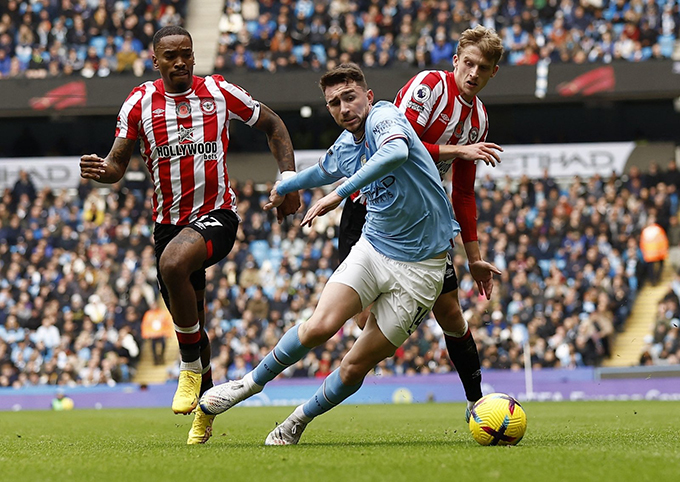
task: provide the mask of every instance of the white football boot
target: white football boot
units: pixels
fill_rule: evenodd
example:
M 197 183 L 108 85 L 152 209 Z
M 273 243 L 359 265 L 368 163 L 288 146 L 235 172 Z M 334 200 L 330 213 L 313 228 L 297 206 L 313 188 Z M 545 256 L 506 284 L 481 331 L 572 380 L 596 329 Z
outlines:
M 240 402 L 261 391 L 263 387 L 255 383 L 252 377 L 252 373 L 247 373 L 242 380 L 233 380 L 213 387 L 205 392 L 202 396 L 199 402 L 199 406 L 204 413 L 210 415 L 217 415 L 224 412 Z

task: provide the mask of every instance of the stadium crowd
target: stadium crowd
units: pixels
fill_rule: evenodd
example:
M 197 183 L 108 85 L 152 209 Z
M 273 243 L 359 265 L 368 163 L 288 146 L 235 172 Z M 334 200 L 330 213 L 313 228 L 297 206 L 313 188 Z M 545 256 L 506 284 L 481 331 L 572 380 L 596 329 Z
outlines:
M 135 75 L 139 77 L 152 70 L 150 48 L 153 35 L 158 28 L 167 25 L 183 24 L 186 13 L 186 0 L 0 0 L 0 78 L 26 78 L 31 79 L 79 75 L 86 78 L 105 77 L 115 74 Z
M 219 54 L 216 60 L 215 70 L 243 69 L 276 71 L 300 68 L 329 69 L 339 63 L 352 61 L 366 68 L 395 68 L 416 66 L 421 69 L 437 66 L 449 67 L 460 33 L 479 24 L 492 28 L 501 34 L 507 54 L 502 62 L 512 65 L 533 65 L 542 60 L 553 62 L 610 62 L 614 60 L 639 61 L 671 57 L 680 28 L 680 7 L 676 0 L 482 0 L 427 0 L 420 2 L 409 0 L 338 0 L 322 1 L 226 0 L 225 9 L 219 24 L 220 33 Z
M 484 368 L 521 369 L 525 344 L 529 345 L 534 368 L 596 365 L 610 354 L 611 338 L 622 328 L 640 286 L 646 279 L 646 268 L 638 246 L 640 231 L 652 214 L 678 244 L 678 191 L 680 175 L 672 161 L 665 170 L 656 167 L 644 176 L 636 169 L 621 177 L 557 180 L 546 175 L 536 180 L 479 179 L 478 194 L 479 239 L 483 255 L 504 272 L 490 301 L 478 296 L 461 250 L 455 257 L 460 286 L 461 304 L 474 332 Z M 142 318 L 159 300 L 152 244 L 150 185 L 140 159 L 134 157 L 123 181 L 104 191 L 84 180 L 72 190 L 36 190 L 26 172 L 0 198 L 0 386 L 103 384 L 131 381 L 140 352 Z M 307 206 L 324 193 L 320 190 L 304 192 L 301 212 L 279 225 L 271 213 L 261 210 L 271 186 L 231 180 L 239 198 L 238 211 L 243 220 L 234 249 L 225 261 L 207 270 L 206 323 L 213 348 L 214 380 L 240 378 L 272 348 L 284 330 L 309 318 L 323 286 L 337 264 L 336 232 L 339 210 L 318 219 L 310 229 L 299 225 Z M 379 374 L 408 374 L 450 371 L 451 367 L 438 323 L 430 316 L 399 350 L 375 370 Z M 358 328 L 350 321 L 326 344 L 283 373 L 292 377 L 327 376 L 356 339 Z M 671 363 L 678 362 L 678 302 L 676 293 L 660 306 L 651 362 Z M 680 276 L 673 284 L 674 293 L 680 292 Z
M 675 274 L 674 278 L 671 282 L 668 291 L 658 304 L 656 316 L 649 334 L 645 338 L 645 346 L 640 358 L 640 365 L 675 365 L 680 364 L 680 223 L 677 216 L 671 216 L 665 229 L 668 238 L 669 252 L 666 260 Z M 652 165 L 652 171 L 658 172 L 657 165 Z M 675 179 L 680 177 L 674 174 Z
M 365 68 L 449 67 L 461 31 L 479 24 L 493 28 L 502 35 L 507 53 L 502 62 L 512 65 L 533 65 L 540 61 L 584 63 L 588 62 L 639 61 L 672 57 L 680 30 L 680 2 L 675 0 L 451 0 L 227 0 L 219 24 L 219 45 L 215 63 L 215 71 L 251 70 L 278 71 L 302 68 L 322 71 L 340 62 L 353 61 Z M 142 76 L 151 69 L 150 45 L 153 34 L 159 27 L 172 24 L 184 24 L 187 0 L 0 0 L 0 78 L 40 78 L 79 75 L 87 78 L 123 74 Z
M 658 305 L 656 317 L 653 323 L 652 332 L 645 337 L 645 347 L 640 358 L 640 365 L 680 365 L 680 271 L 675 277 L 668 292 Z

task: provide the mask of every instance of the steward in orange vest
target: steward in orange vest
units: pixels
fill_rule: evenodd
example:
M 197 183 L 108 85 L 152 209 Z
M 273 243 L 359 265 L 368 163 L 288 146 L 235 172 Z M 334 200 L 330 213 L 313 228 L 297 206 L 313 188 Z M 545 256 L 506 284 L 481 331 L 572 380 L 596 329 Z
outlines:
M 640 239 L 640 248 L 642 252 L 644 261 L 648 263 L 661 261 L 665 260 L 668 255 L 669 244 L 667 235 L 662 227 L 658 224 L 654 222 L 643 228 Z

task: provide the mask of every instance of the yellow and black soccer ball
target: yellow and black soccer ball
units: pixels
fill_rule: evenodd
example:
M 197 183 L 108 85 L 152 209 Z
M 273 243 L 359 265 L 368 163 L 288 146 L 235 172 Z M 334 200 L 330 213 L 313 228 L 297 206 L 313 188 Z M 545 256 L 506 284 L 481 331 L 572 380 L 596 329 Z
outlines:
M 501 393 L 493 393 L 485 396 L 475 403 L 470 413 L 469 427 L 473 437 L 478 443 L 485 446 L 490 445 L 516 445 L 521 440 L 525 433 L 527 425 L 527 419 L 525 411 L 518 401 L 509 395 Z

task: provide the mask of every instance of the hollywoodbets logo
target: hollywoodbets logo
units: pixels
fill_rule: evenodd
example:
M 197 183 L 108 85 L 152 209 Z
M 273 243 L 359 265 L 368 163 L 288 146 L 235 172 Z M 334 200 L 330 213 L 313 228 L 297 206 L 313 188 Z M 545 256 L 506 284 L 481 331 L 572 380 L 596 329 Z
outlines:
M 165 145 L 157 146 L 154 150 L 152 157 L 159 158 L 163 158 L 182 157 L 199 155 L 203 156 L 204 160 L 218 160 L 218 144 L 215 140 L 209 142 L 193 142 L 181 144 Z

